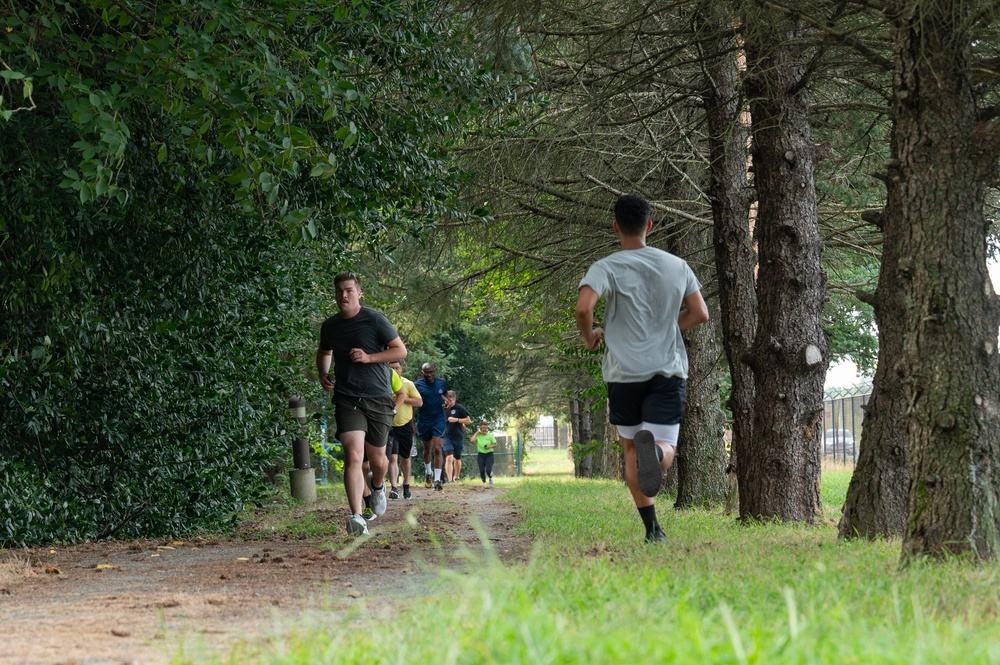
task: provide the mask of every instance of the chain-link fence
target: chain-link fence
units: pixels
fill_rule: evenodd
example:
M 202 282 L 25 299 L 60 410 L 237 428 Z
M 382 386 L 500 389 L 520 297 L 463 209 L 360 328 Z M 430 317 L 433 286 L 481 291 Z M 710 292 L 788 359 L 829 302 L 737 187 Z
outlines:
M 503 434 L 495 434 L 497 443 L 494 449 L 494 463 L 493 472 L 494 476 L 520 476 L 522 472 L 523 447 L 521 437 L 517 435 Z M 478 468 L 476 460 L 477 453 L 475 453 L 476 447 L 472 443 L 469 464 L 474 465 L 470 468 Z
M 824 395 L 824 429 L 822 439 L 822 456 L 826 459 L 852 464 L 857 460 L 863 424 L 864 410 L 872 391 L 869 383 L 850 387 L 828 389 Z

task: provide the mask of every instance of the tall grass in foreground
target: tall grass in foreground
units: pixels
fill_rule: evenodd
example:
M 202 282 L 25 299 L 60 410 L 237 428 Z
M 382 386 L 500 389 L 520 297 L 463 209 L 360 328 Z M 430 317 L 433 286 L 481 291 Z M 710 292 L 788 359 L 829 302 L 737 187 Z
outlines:
M 414 600 L 383 619 L 361 612 L 336 626 L 317 626 L 252 653 L 234 651 L 228 662 L 300 664 L 335 663 L 494 663 L 536 665 L 572 663 L 1000 663 L 1000 598 L 996 566 L 973 567 L 961 561 L 917 564 L 903 571 L 898 568 L 899 542 L 840 542 L 832 520 L 818 527 L 776 524 L 743 525 L 717 511 L 674 512 L 663 498 L 658 511 L 669 541 L 665 546 L 645 545 L 636 511 L 619 483 L 538 478 L 519 483 L 504 498 L 514 502 L 523 518 L 520 531 L 536 544 L 530 563 L 508 567 L 495 561 L 466 573 L 450 572 L 442 595 Z M 842 502 L 850 470 L 825 478 L 824 500 Z M 840 511 L 827 504 L 828 514 Z

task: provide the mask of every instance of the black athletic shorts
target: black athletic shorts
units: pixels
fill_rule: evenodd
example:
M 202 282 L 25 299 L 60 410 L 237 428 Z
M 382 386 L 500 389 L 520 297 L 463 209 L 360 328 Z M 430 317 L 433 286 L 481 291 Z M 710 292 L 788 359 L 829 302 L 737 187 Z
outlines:
M 393 448 L 392 454 L 397 454 L 404 459 L 409 459 L 413 451 L 413 431 L 412 421 L 400 426 L 393 426 L 389 437 L 392 442 Z
M 679 424 L 683 418 L 686 406 L 686 380 L 679 377 L 668 377 L 661 375 L 656 375 L 647 381 L 635 383 L 608 383 L 608 393 L 611 425 L 634 426 L 645 422 L 650 424 L 669 425 Z

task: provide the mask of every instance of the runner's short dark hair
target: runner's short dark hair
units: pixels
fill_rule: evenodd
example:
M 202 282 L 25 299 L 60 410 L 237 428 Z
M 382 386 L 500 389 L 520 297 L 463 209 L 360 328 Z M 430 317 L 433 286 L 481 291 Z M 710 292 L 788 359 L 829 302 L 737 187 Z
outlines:
M 648 203 L 642 196 L 627 194 L 619 197 L 616 202 L 614 212 L 616 221 L 620 230 L 627 235 L 638 235 L 642 233 L 650 216 L 650 207 Z

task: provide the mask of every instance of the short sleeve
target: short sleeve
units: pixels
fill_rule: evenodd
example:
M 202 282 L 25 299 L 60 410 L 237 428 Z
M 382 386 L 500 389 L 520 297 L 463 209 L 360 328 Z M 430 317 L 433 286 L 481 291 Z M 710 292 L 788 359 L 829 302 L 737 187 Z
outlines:
M 380 313 L 376 313 L 376 335 L 379 343 L 386 347 L 390 342 L 399 337 L 398 333 L 386 316 Z
M 395 370 L 391 370 L 391 383 L 392 391 L 394 394 L 401 390 L 402 386 L 402 382 Z
M 601 264 L 597 262 L 590 267 L 578 286 L 578 289 L 584 286 L 589 286 L 601 297 L 605 297 L 609 287 L 607 272 Z
M 686 285 L 684 295 L 686 297 L 701 289 L 701 284 L 692 270 L 689 265 L 685 263 L 686 273 Z

